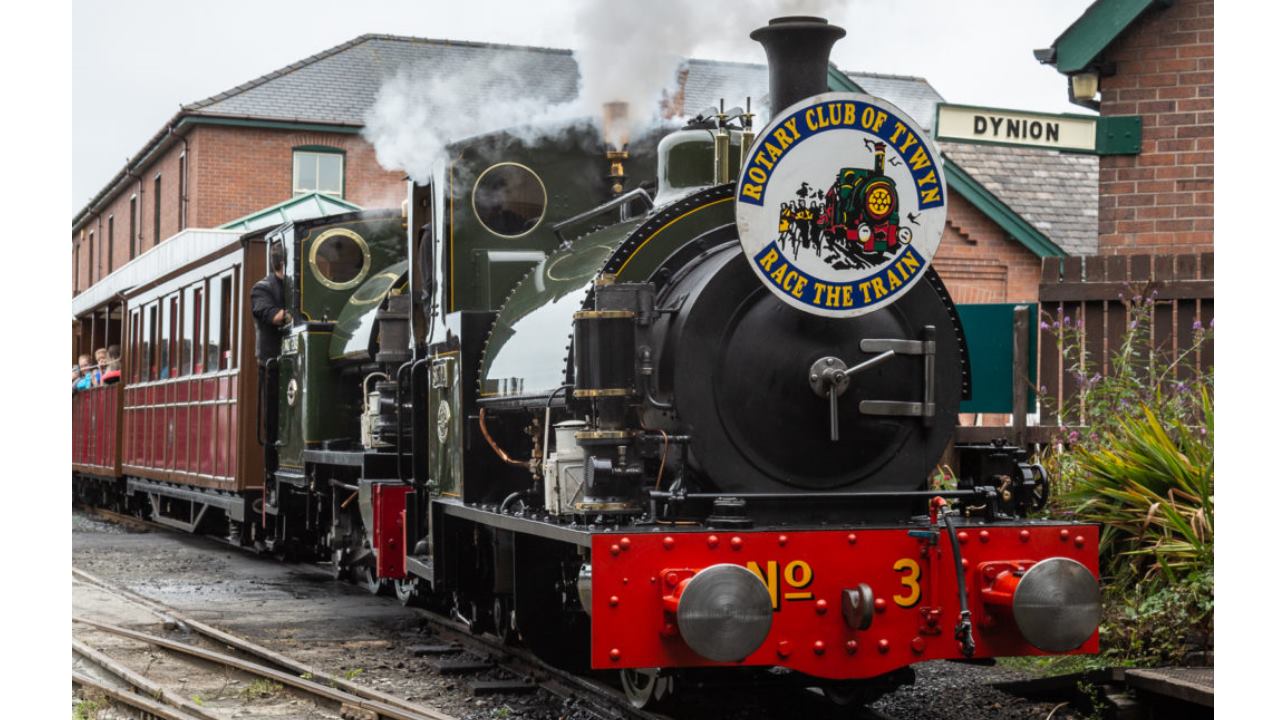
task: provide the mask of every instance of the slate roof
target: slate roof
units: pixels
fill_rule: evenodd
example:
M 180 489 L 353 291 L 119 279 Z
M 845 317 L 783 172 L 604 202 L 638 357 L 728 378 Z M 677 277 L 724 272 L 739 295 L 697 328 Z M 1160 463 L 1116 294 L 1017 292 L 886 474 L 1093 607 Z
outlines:
M 1098 203 L 1098 157 L 1092 155 L 1028 148 L 973 144 L 943 141 L 939 144 L 946 160 L 955 163 L 1070 255 L 1090 255 L 1097 253 Z
M 578 74 L 576 62 L 569 50 L 465 42 L 372 34 L 359 37 L 220 94 L 185 106 L 184 110 L 197 114 L 363 126 L 366 111 L 371 107 L 383 82 L 404 68 L 434 73 L 436 77 L 452 77 L 488 65 L 501 64 L 501 69 L 520 76 L 521 87 L 531 96 L 553 102 L 570 101 L 576 94 Z M 484 97 L 484 82 L 475 84 L 475 98 Z
M 404 69 L 449 78 L 484 67 L 493 71 L 476 73 L 474 98 L 489 97 L 491 87 L 509 88 L 514 80 L 526 95 L 553 103 L 568 101 L 576 95 L 580 71 L 570 50 L 372 34 L 361 36 L 219 94 L 184 106 L 181 114 L 329 124 L 360 127 L 384 80 Z M 1050 151 L 944 143 L 945 156 L 1066 251 L 1087 254 L 1096 252 L 1097 158 L 1091 155 L 1065 155 Z M 693 115 L 723 99 L 732 106 L 750 96 L 754 102 L 767 101 L 767 66 L 760 64 L 691 59 L 685 62 L 683 106 L 675 108 L 679 114 Z M 923 78 L 847 71 L 845 75 L 866 92 L 887 99 L 913 117 L 927 131 L 931 131 L 940 94 Z M 76 222 L 116 184 L 114 180 L 78 215 Z

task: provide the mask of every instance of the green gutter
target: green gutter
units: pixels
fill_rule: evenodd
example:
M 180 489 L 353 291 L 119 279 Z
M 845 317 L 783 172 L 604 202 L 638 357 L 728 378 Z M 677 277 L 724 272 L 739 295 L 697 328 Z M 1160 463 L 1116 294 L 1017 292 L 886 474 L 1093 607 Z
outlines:
M 1065 251 L 1033 226 L 964 171 L 953 161 L 948 160 L 944 172 L 949 189 L 954 191 L 971 203 L 1006 232 L 1040 258 L 1069 255 Z
M 358 126 L 261 119 L 201 115 L 197 114 L 185 116 L 178 124 L 178 128 L 188 125 L 212 125 L 274 129 L 300 131 L 324 132 L 346 134 L 359 134 L 363 126 Z
M 1153 5 L 1167 7 L 1172 4 L 1172 0 L 1096 0 L 1053 44 L 1055 54 L 1052 62 L 1060 73 L 1071 74 L 1085 69 L 1125 30 L 1146 10 Z

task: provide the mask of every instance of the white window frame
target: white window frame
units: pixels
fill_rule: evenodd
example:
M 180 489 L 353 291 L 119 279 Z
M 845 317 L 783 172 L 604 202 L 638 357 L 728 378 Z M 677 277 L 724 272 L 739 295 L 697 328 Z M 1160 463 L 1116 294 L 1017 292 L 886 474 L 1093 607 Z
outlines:
M 343 199 L 345 195 L 345 153 L 340 150 L 294 149 L 292 156 L 292 184 L 294 197 L 304 194 L 315 192 Z M 320 177 L 317 159 L 321 156 L 336 156 L 339 161 L 339 189 L 335 191 L 320 190 L 316 188 L 299 188 L 298 183 L 299 176 L 298 169 L 299 156 L 315 156 L 317 165 L 315 174 L 317 185 Z

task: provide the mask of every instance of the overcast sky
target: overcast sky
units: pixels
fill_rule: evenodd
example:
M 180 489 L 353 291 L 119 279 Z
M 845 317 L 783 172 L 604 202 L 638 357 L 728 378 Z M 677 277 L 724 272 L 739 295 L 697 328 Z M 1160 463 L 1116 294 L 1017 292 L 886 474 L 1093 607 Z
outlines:
M 72 10 L 73 149 L 72 213 L 78 211 L 183 104 L 208 97 L 367 32 L 570 48 L 577 45 L 575 22 L 587 0 L 353 1 L 349 0 L 223 0 L 217 4 L 147 0 L 112 2 L 76 0 Z M 708 28 L 691 52 L 692 56 L 764 63 L 763 50 L 745 34 L 774 15 L 818 5 L 827 17 L 850 32 L 833 50 L 833 61 L 845 70 L 924 76 L 948 102 L 1059 112 L 1084 112 L 1066 101 L 1066 80 L 1053 69 L 1036 63 L 1031 50 L 1048 46 L 1087 6 L 1090 0 L 984 0 L 975 3 L 950 0 L 777 0 L 702 0 L 700 7 L 723 5 L 721 26 Z M 655 0 L 639 0 L 661 8 Z

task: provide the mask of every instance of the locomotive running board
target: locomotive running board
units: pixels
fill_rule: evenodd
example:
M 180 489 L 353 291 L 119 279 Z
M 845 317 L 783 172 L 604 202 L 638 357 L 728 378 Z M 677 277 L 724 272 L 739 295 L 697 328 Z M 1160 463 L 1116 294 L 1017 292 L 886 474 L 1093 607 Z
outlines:
M 859 405 L 860 412 L 867 415 L 920 417 L 926 426 L 932 425 L 932 419 L 936 413 L 935 392 L 936 327 L 927 324 L 923 329 L 924 340 L 890 339 L 880 339 L 866 338 L 861 341 L 860 348 L 863 352 L 870 353 L 892 352 L 898 355 L 918 355 L 924 357 L 923 386 L 923 402 L 887 400 L 863 400 Z

